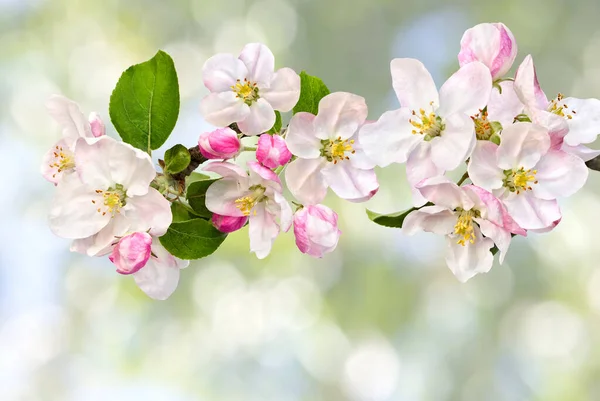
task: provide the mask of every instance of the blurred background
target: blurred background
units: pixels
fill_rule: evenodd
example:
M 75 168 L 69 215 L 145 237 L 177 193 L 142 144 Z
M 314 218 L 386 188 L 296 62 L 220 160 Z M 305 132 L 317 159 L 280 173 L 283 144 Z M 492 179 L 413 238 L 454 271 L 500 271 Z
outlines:
M 444 265 L 444 239 L 426 234 L 409 237 L 368 222 L 364 207 L 384 213 L 404 209 L 411 204 L 402 165 L 379 171 L 382 189 L 368 204 L 352 204 L 329 197 L 326 203 L 338 211 L 343 232 L 337 251 L 318 261 L 297 252 L 291 232 L 277 240 L 271 255 L 262 262 L 249 253 L 247 228 L 230 236 L 222 248 L 183 271 L 178 291 L 166 302 L 151 301 L 138 289 L 131 278 L 118 275 L 109 260 L 70 254 L 68 241 L 54 237 L 45 222 L 54 188 L 38 174 L 42 155 L 61 135 L 43 106 L 50 93 L 61 93 L 79 102 L 85 114 L 97 110 L 108 124 L 108 98 L 119 76 L 129 65 L 147 60 L 160 48 L 173 56 L 181 84 L 182 108 L 173 136 L 158 154 L 177 142 L 192 145 L 207 127 L 197 109 L 205 93 L 200 72 L 205 59 L 218 52 L 238 53 L 246 42 L 263 41 L 275 52 L 277 67 L 289 66 L 321 77 L 332 90 L 350 91 L 366 97 L 372 119 L 398 105 L 390 86 L 389 61 L 396 56 L 421 58 L 440 85 L 456 68 L 460 37 L 466 29 L 480 22 L 505 22 L 519 43 L 518 63 L 531 52 L 543 87 L 550 96 L 600 97 L 600 1 L 506 0 L 501 2 L 425 0 L 415 2 L 384 0 L 100 0 L 0 0 L 0 148 L 2 164 L 0 207 L 0 401 L 196 401 L 295 401 L 382 400 L 541 401 L 600 400 L 600 249 L 595 225 L 600 221 L 600 174 L 592 171 L 586 188 L 563 203 L 563 221 L 552 233 L 514 240 L 505 263 L 461 285 Z

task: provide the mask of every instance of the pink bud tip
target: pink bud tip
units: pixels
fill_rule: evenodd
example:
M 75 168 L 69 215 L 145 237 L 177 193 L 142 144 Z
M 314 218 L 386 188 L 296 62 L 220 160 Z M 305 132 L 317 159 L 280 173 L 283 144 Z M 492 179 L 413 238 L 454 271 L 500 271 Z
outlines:
M 109 256 L 110 261 L 114 263 L 117 267 L 117 272 L 126 275 L 135 273 L 145 266 L 151 255 L 151 250 L 152 238 L 147 232 L 135 232 L 120 239 Z
M 302 208 L 294 215 L 294 232 L 298 249 L 302 252 L 318 258 L 322 257 L 325 254 L 333 251 L 337 245 L 341 232 L 338 228 L 337 224 L 338 216 L 335 212 L 326 206 L 322 205 L 310 205 Z
M 292 156 L 286 145 L 285 141 L 280 135 L 274 135 L 264 134 L 260 136 L 256 153 L 257 160 L 263 165 L 272 169 L 282 166 L 288 163 Z
M 226 216 L 215 214 L 213 214 L 212 221 L 213 225 L 220 231 L 226 233 L 230 233 L 236 231 L 240 229 L 245 225 L 248 220 L 248 216 L 239 217 L 235 216 Z
M 208 159 L 229 159 L 237 155 L 240 151 L 241 143 L 236 132 L 229 128 L 226 127 L 217 129 L 211 132 L 206 132 L 200 135 L 198 143 L 201 154 Z
M 92 135 L 95 137 L 99 137 L 105 135 L 105 126 L 98 113 L 94 112 L 92 112 L 89 116 L 89 121 L 91 128 Z

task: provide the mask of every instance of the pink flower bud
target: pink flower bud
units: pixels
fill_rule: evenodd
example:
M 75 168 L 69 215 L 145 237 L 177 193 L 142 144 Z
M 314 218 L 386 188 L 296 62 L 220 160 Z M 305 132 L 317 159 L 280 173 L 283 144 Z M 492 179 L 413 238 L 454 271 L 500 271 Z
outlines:
M 126 275 L 135 273 L 145 266 L 151 255 L 151 250 L 152 238 L 147 232 L 136 232 L 121 238 L 114 248 L 109 258 L 117 267 L 117 272 Z
M 212 222 L 215 227 L 220 231 L 224 233 L 230 233 L 236 231 L 240 229 L 245 225 L 248 220 L 247 216 L 240 217 L 234 216 L 224 216 L 216 214 L 213 214 L 212 218 Z
M 326 253 L 332 252 L 337 245 L 339 237 L 341 233 L 337 226 L 338 215 L 331 209 L 323 205 L 310 205 L 302 208 L 294 215 L 294 232 L 297 246 L 301 252 L 320 258 Z
M 467 30 L 464 34 L 461 40 L 461 49 L 458 56 L 460 66 L 476 61 L 482 62 L 489 68 L 492 75 L 493 80 L 501 78 L 509 71 L 517 55 L 517 45 L 514 37 L 511 31 L 502 23 L 483 23 Z
M 227 127 L 217 129 L 211 132 L 206 132 L 200 135 L 199 141 L 198 143 L 201 154 L 208 159 L 228 159 L 237 155 L 240 151 L 241 143 L 235 131 Z
M 282 166 L 288 163 L 292 156 L 286 145 L 285 141 L 280 135 L 274 135 L 264 134 L 260 136 L 256 153 L 257 160 L 263 165 L 272 169 Z
M 91 112 L 89 116 L 89 122 L 91 127 L 91 131 L 94 137 L 99 137 L 105 135 L 105 126 L 98 113 L 95 112 Z

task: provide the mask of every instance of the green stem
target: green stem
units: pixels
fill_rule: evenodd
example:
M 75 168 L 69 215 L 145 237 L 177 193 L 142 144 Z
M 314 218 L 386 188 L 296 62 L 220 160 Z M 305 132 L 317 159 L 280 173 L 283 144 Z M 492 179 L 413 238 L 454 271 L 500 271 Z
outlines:
M 465 172 L 463 176 L 461 178 L 457 183 L 458 187 L 459 186 L 468 178 L 469 178 L 468 172 Z
M 245 147 L 241 150 L 244 151 L 256 151 L 257 149 L 257 147 L 243 146 Z

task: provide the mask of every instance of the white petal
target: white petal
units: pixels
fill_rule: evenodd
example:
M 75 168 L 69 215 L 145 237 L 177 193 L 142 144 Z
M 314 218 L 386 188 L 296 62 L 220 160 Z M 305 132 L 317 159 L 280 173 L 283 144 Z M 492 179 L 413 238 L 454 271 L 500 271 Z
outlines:
M 222 179 L 211 184 L 206 193 L 206 197 L 205 204 L 208 210 L 219 215 L 228 216 L 241 217 L 245 215 L 236 206 L 235 201 L 240 198 L 246 196 L 249 191 L 247 187 L 242 187 L 238 181 L 233 179 Z
M 155 256 L 151 256 L 145 266 L 140 270 L 133 274 L 134 279 L 139 288 L 150 297 L 157 300 L 165 300 L 174 292 L 178 285 L 180 274 L 180 268 L 187 265 L 168 253 L 162 246 L 157 239 L 153 239 L 152 252 Z
M 477 141 L 475 148 L 471 155 L 468 169 L 469 177 L 474 184 L 489 191 L 502 187 L 504 175 L 503 169 L 498 167 L 497 154 L 498 145 L 488 141 Z
M 431 140 L 431 153 L 433 161 L 439 168 L 447 171 L 454 170 L 469 157 L 475 145 L 476 139 L 473 122 L 466 114 L 457 114 L 450 115 L 444 120 L 445 128 L 440 137 L 436 137 Z
M 113 182 L 123 185 L 127 192 L 128 196 L 142 195 L 147 193 L 151 182 L 156 176 L 156 172 L 152 160 L 148 154 L 125 143 L 114 141 L 111 147 L 110 154 L 104 157 L 108 157 L 111 177 Z
M 57 122 L 62 128 L 63 137 L 68 140 L 69 146 L 71 146 L 78 138 L 82 137 L 93 138 L 89 122 L 79 108 L 78 104 L 63 96 L 59 95 L 52 95 L 47 102 L 46 106 L 49 113 Z
M 429 110 L 433 101 L 434 107 L 439 106 L 439 101 L 438 92 L 432 77 L 423 64 L 419 61 L 415 59 L 405 58 L 399 58 L 391 61 L 391 72 L 394 90 L 402 107 L 412 110 L 418 110 L 422 108 Z
M 596 99 L 587 99 L 567 98 L 562 101 L 568 106 L 566 113 L 572 115 L 572 119 L 568 120 L 569 132 L 564 138 L 568 145 L 575 146 L 584 143 L 590 143 L 595 141 L 600 131 L 600 100 Z
M 240 54 L 239 58 L 245 65 L 247 67 L 248 73 L 247 77 L 249 81 L 258 83 L 259 87 L 267 86 L 271 81 L 274 71 L 274 55 L 268 47 L 260 43 L 250 43 L 245 46 Z
M 200 105 L 200 110 L 202 115 L 207 122 L 216 126 L 223 127 L 227 126 L 232 123 L 242 121 L 250 114 L 250 107 L 242 101 L 232 90 L 228 92 L 212 93 L 203 98 Z
M 327 193 L 327 186 L 321 173 L 322 168 L 326 165 L 326 161 L 322 158 L 310 159 L 303 159 L 299 158 L 288 165 L 285 170 L 285 177 L 288 188 L 295 198 L 306 204 L 318 204 L 324 199 Z
M 510 232 L 498 226 L 490 221 L 481 219 L 477 219 L 480 226 L 481 231 L 484 236 L 491 239 L 495 244 L 498 248 L 499 252 L 499 261 L 502 265 L 507 252 L 512 238 Z
M 233 163 L 227 162 L 210 162 L 203 166 L 202 170 L 216 173 L 220 175 L 225 178 L 232 178 L 239 181 L 243 184 L 247 184 L 248 175 L 245 169 L 238 165 Z
M 488 119 L 490 121 L 499 121 L 503 126 L 508 126 L 514 122 L 514 117 L 523 112 L 524 106 L 517 95 L 514 89 L 514 83 L 511 81 L 504 81 L 499 84 L 502 89 L 502 94 L 497 88 L 493 88 L 487 105 Z
M 250 246 L 251 252 L 254 252 L 259 259 L 264 259 L 270 252 L 273 243 L 280 231 L 280 229 L 274 218 L 265 208 L 263 203 L 255 208 L 256 214 L 251 214 L 249 221 L 249 226 Z
M 340 198 L 356 202 L 361 202 L 367 200 L 375 194 L 379 190 L 379 185 L 374 170 L 363 170 L 355 168 L 349 161 L 345 160 L 337 163 L 338 164 L 329 163 L 322 171 L 325 181 Z
M 61 180 L 63 175 L 73 173 L 75 168 L 75 160 L 73 152 L 69 149 L 69 145 L 66 139 L 62 138 L 50 148 L 48 152 L 46 152 L 43 158 L 40 170 L 45 179 L 52 183 L 57 184 Z M 73 167 L 67 168 L 62 167 L 60 163 L 68 160 L 72 160 Z
M 276 116 L 272 106 L 264 99 L 261 98 L 251 105 L 249 115 L 243 120 L 238 122 L 238 126 L 242 133 L 250 136 L 262 134 L 272 128 L 276 120 Z
M 535 69 L 531 55 L 527 55 L 519 67 L 515 75 L 514 85 L 515 91 L 523 104 L 530 109 L 540 109 L 545 110 L 548 106 L 548 100 L 541 88 L 538 81 Z
M 534 195 L 539 198 L 549 200 L 569 196 L 573 194 L 583 187 L 587 179 L 589 171 L 584 162 L 578 157 L 562 151 L 552 150 L 545 155 L 535 167 L 537 171 L 536 178 L 539 183 L 532 185 Z
M 318 113 L 313 122 L 315 130 L 316 136 L 322 140 L 339 138 L 344 139 L 348 139 L 354 135 L 362 124 L 365 122 L 368 112 L 367 106 L 363 97 L 345 92 L 335 92 L 324 97 L 319 103 Z
M 453 210 L 459 207 L 466 210 L 469 210 L 475 205 L 471 199 L 460 187 L 445 176 L 437 176 L 425 180 L 416 186 L 425 198 L 436 205 L 442 206 L 447 209 Z
M 112 138 L 107 136 L 103 136 L 93 141 L 88 141 L 82 138 L 76 141 L 75 146 L 75 163 L 77 167 L 77 172 L 82 182 L 94 189 L 100 189 L 105 190 L 117 183 L 112 180 L 110 162 L 110 157 L 113 147 L 117 141 Z
M 279 192 L 275 192 L 273 198 L 279 209 L 280 231 L 285 232 L 289 231 L 293 221 L 293 213 L 290 205 L 283 195 Z
M 469 116 L 476 114 L 479 110 L 484 108 L 490 98 L 492 86 L 492 81 L 489 69 L 483 64 L 477 61 L 467 64 L 462 67 L 447 80 L 441 88 L 439 93 L 440 99 L 440 105 L 437 113 L 442 116 L 447 116 L 456 113 L 463 113 Z
M 113 248 L 113 244 L 118 241 L 118 237 L 124 236 L 129 232 L 136 231 L 134 230 L 130 230 L 130 225 L 131 221 L 120 214 L 118 214 L 111 218 L 109 223 L 96 234 L 90 237 L 83 239 L 78 239 L 74 240 L 71 249 L 73 251 L 83 253 L 89 256 L 102 256 L 111 252 Z
M 411 134 L 414 128 L 409 122 L 411 111 L 407 108 L 402 108 L 397 110 L 389 111 L 383 114 L 377 122 L 366 124 L 360 129 L 359 136 L 359 141 L 367 157 L 377 164 L 378 166 L 385 167 L 392 163 L 405 163 L 410 153 L 422 140 L 422 135 Z
M 172 221 L 172 216 L 170 202 L 163 197 L 156 189 L 150 188 L 147 194 L 141 196 L 137 196 L 127 199 L 127 203 L 121 212 L 130 222 L 130 231 L 148 231 L 153 236 L 161 236 L 165 234 Z
M 80 181 L 76 174 L 70 174 L 63 177 L 63 179 L 57 186 L 52 206 L 49 217 L 49 224 L 52 231 L 58 236 L 71 239 L 84 238 L 94 235 L 107 225 L 111 219 L 111 215 L 107 213 L 103 215 L 97 212 L 97 206 L 103 202 L 102 196 L 96 193 Z M 96 204 L 92 203 L 94 200 Z
M 286 132 L 286 144 L 291 153 L 302 158 L 317 158 L 320 154 L 321 142 L 316 136 L 313 124 L 315 117 L 313 114 L 303 112 L 299 112 L 292 117 Z
M 425 179 L 443 174 L 445 171 L 437 167 L 433 161 L 431 155 L 431 147 L 429 142 L 421 142 L 410 154 L 406 163 L 406 172 L 408 181 L 410 185 L 413 198 L 413 206 L 423 206 L 427 201 L 415 186 Z
M 260 90 L 260 96 L 269 102 L 274 109 L 284 112 L 290 111 L 298 102 L 300 94 L 300 77 L 295 71 L 289 68 L 282 68 L 275 73 L 268 87 Z
M 520 227 L 526 230 L 538 230 L 553 227 L 557 221 L 561 220 L 561 214 L 556 200 L 544 200 L 536 198 L 529 190 L 516 195 L 510 196 L 503 201 L 509 213 Z
M 412 235 L 419 231 L 431 232 L 437 234 L 446 235 L 452 233 L 457 222 L 457 217 L 453 211 L 441 206 L 426 206 L 422 208 L 414 211 L 407 215 L 403 223 L 402 232 L 406 235 Z
M 224 92 L 231 91 L 231 87 L 235 84 L 237 80 L 242 80 L 247 77 L 248 71 L 243 62 L 231 54 L 217 54 L 206 61 L 203 67 L 202 73 L 205 86 L 212 92 Z
M 577 156 L 586 162 L 600 155 L 600 150 L 592 149 L 584 145 L 570 146 L 564 143 L 560 149 L 566 152 Z
M 448 266 L 458 280 L 464 283 L 477 274 L 489 272 L 493 264 L 493 256 L 490 251 L 494 244 L 491 239 L 482 237 L 481 233 L 478 227 L 474 225 L 475 237 L 475 244 L 468 242 L 464 245 L 458 244 L 456 238 L 447 237 L 447 246 L 446 261 Z
M 503 169 L 522 168 L 528 169 L 533 167 L 548 150 L 550 147 L 550 138 L 546 129 L 538 125 L 530 123 L 519 122 L 507 127 L 502 131 L 501 140 L 497 153 L 498 166 Z

